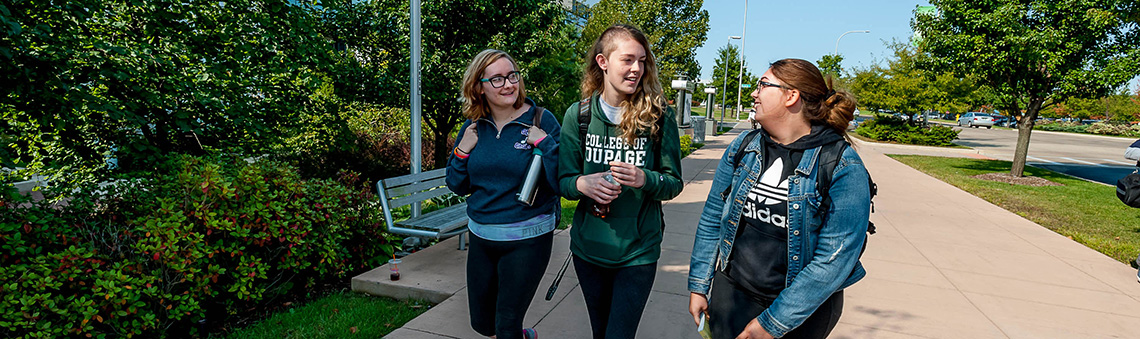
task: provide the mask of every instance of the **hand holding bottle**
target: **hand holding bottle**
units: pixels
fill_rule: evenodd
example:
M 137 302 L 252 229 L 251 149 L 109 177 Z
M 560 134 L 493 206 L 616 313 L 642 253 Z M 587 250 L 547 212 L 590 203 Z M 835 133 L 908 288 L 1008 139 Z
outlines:
M 579 176 L 576 182 L 576 187 L 582 194 L 600 204 L 608 204 L 618 197 L 621 192 L 621 185 L 608 181 L 604 178 L 611 172 L 600 172 L 587 175 Z

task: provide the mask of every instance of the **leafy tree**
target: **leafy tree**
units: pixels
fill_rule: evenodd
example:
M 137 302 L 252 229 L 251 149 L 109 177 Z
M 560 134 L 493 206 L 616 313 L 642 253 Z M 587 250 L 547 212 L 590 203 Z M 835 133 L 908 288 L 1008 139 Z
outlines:
M 820 60 L 817 61 L 817 65 L 820 70 L 823 74 L 829 74 L 836 78 L 840 77 L 842 70 L 841 64 L 844 58 L 840 55 L 832 55 L 831 54 L 822 56 Z
M 1099 98 L 1070 98 L 1064 102 L 1056 104 L 1053 113 L 1065 117 L 1070 117 L 1080 119 L 1100 119 L 1116 121 L 1128 121 L 1136 118 L 1136 114 L 1140 113 L 1140 105 L 1132 101 L 1129 94 L 1121 90 L 1120 92 Z
M 642 30 L 647 36 L 660 69 L 659 76 L 667 98 L 675 97 L 675 91 L 671 89 L 671 80 L 676 79 L 679 74 L 683 73 L 692 78 L 699 74 L 701 69 L 696 59 L 696 48 L 702 46 L 707 39 L 708 24 L 709 16 L 707 10 L 702 10 L 703 0 L 602 0 L 591 8 L 591 15 L 582 33 L 577 50 L 584 54 L 600 34 L 607 28 L 615 24 L 631 24 Z M 587 61 L 593 56 L 584 56 L 583 62 Z
M 735 109 L 740 101 L 737 97 L 739 83 L 755 85 L 758 80 L 758 76 L 752 74 L 744 60 L 743 76 L 738 83 L 738 77 L 741 73 L 741 66 L 740 49 L 736 45 L 728 44 L 718 50 L 718 54 L 712 75 L 712 83 L 708 86 L 716 88 L 717 92 L 713 98 L 719 103 L 722 96 L 722 90 L 725 102 L 723 107 Z M 746 88 L 741 93 L 745 102 L 750 102 L 749 94 L 751 90 Z M 727 87 L 726 84 L 726 66 L 727 68 Z
M 460 113 L 459 90 L 462 75 L 471 59 L 483 49 L 494 48 L 508 52 L 519 61 L 530 95 L 540 105 L 560 114 L 570 104 L 577 100 L 580 69 L 578 55 L 574 50 L 575 29 L 564 8 L 554 2 L 539 0 L 526 0 L 507 2 L 484 0 L 445 0 L 421 3 L 422 67 L 421 71 L 423 124 L 430 130 L 435 164 L 445 164 L 450 150 L 449 135 L 465 120 Z M 408 84 L 409 36 L 409 2 L 398 0 L 376 0 L 374 5 L 385 10 L 376 13 L 388 28 L 375 42 L 374 55 L 400 67 L 388 67 L 386 77 L 406 88 Z M 400 99 L 405 106 L 408 98 L 405 93 Z
M 931 0 L 939 14 L 916 16 L 911 25 L 924 38 L 917 44 L 923 52 L 932 55 L 929 67 L 936 70 L 951 71 L 962 76 L 972 76 L 980 83 L 992 88 L 1003 111 L 1014 114 L 1021 112 L 1019 136 L 1010 175 L 1022 176 L 1034 121 L 1041 109 L 1071 97 L 1097 97 L 1107 94 L 1140 73 L 1140 3 L 1122 0 L 1089 1 L 1040 0 L 1031 2 L 1008 0 L 983 1 L 953 0 Z
M 13 157 L 4 157 L 2 167 L 28 167 L 31 171 L 66 173 L 65 180 L 91 181 L 107 173 L 105 163 L 114 156 L 125 169 L 148 169 L 171 152 L 199 153 L 211 150 L 228 150 L 255 154 L 280 139 L 277 131 L 296 123 L 295 114 L 307 109 L 307 97 L 320 83 L 319 70 L 329 63 L 330 46 L 318 33 L 312 6 L 281 0 L 259 0 L 170 2 L 100 1 L 81 0 L 65 2 L 23 1 L 0 7 L 0 20 L 5 28 L 0 33 L 0 86 L 7 95 L 0 97 L 0 135 L 16 136 L 16 141 L 3 145 Z
M 860 104 L 873 110 L 882 109 L 891 110 L 911 115 L 928 110 L 955 112 L 964 112 L 985 103 L 985 92 L 978 89 L 972 79 L 955 77 L 953 74 L 928 71 L 920 66 L 926 56 L 909 45 L 895 41 L 889 44 L 894 54 L 885 68 L 878 65 L 856 70 L 850 82 L 852 91 L 857 95 Z

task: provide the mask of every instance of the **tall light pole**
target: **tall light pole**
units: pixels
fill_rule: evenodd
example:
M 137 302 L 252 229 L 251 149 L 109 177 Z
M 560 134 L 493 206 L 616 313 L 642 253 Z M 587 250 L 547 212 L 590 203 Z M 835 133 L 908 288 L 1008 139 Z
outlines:
M 739 113 L 742 109 L 741 97 L 742 95 L 742 76 L 744 60 L 744 51 L 746 40 L 747 6 L 748 2 L 749 1 L 745 0 L 744 5 L 744 23 L 742 26 L 741 53 L 740 68 L 738 72 L 738 96 L 736 101 L 738 105 L 737 110 L 737 115 L 739 118 Z
M 722 107 L 720 119 L 720 123 L 723 123 L 724 118 L 725 106 L 725 95 L 727 91 L 727 83 L 728 61 L 726 57 L 724 68 L 724 80 L 722 86 L 722 92 L 721 105 Z M 729 43 L 725 46 L 731 46 L 731 39 L 743 39 L 739 36 L 729 36 L 727 42 Z M 716 127 L 719 129 L 719 122 Z
M 422 106 L 420 89 L 421 45 L 421 22 L 420 0 L 411 0 L 410 9 L 411 47 L 410 70 L 410 84 L 411 136 L 411 148 L 410 152 L 411 174 L 421 173 L 422 154 L 421 139 L 421 114 Z M 412 205 L 412 217 L 420 216 L 421 204 L 417 202 Z
M 869 33 L 872 31 L 868 30 L 854 30 L 852 31 L 848 31 L 840 35 L 836 42 L 834 55 L 838 56 L 838 46 L 841 39 L 846 35 L 850 33 Z

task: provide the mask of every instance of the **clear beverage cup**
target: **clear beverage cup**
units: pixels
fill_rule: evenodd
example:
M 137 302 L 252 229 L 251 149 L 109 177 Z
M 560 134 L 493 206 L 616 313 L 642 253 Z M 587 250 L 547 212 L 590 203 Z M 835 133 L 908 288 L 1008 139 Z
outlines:
M 400 259 L 390 259 L 388 262 L 390 269 L 390 281 L 398 281 L 400 278 L 400 273 L 398 268 L 398 264 L 402 263 Z

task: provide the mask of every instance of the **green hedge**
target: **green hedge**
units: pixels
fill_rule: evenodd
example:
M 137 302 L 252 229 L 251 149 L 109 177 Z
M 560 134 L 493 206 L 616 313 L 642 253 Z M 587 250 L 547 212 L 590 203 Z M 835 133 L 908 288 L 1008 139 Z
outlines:
M 125 180 L 108 188 L 84 187 L 64 195 L 48 192 L 47 197 L 62 199 L 63 203 L 31 202 L 6 187 L 0 203 L 0 337 L 48 338 L 53 337 L 178 337 L 202 335 L 201 329 L 210 329 L 274 296 L 304 292 L 318 283 L 377 266 L 392 254 L 393 247 L 380 222 L 369 188 L 353 174 L 342 174 L 339 180 L 301 180 L 296 169 L 283 163 L 264 160 L 251 163 L 238 159 L 225 160 L 182 157 L 170 163 L 165 175 L 155 178 Z
M 694 151 L 702 147 L 705 144 L 699 143 L 692 143 L 692 136 L 688 135 L 680 135 L 680 144 L 681 156 L 682 158 L 686 157 Z
M 1140 125 L 1131 125 L 1120 123 L 1113 123 L 1097 122 L 1090 125 L 1086 125 L 1075 122 L 1046 122 L 1034 126 L 1035 130 L 1056 131 L 1078 133 L 1133 137 L 1140 137 Z
M 922 127 L 908 124 L 904 120 L 888 116 L 878 116 L 859 125 L 855 132 L 860 135 L 878 141 L 887 141 L 908 144 L 938 146 L 951 146 L 953 140 L 957 139 L 959 131 L 954 130 L 950 127 L 935 125 L 928 127 Z

